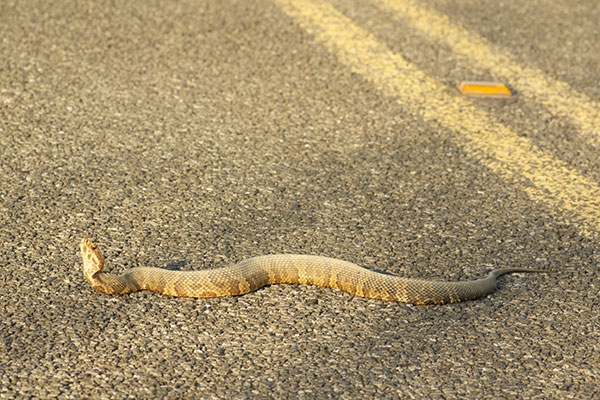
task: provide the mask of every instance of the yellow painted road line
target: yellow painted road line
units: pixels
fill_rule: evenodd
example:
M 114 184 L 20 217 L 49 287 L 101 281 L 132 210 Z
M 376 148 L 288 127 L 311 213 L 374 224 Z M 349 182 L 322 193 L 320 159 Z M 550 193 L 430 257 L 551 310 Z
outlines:
M 420 2 L 417 6 L 413 0 L 373 0 L 377 7 L 408 23 L 414 28 L 420 30 L 434 42 L 443 43 L 454 52 L 467 58 L 469 62 L 480 68 L 488 70 L 494 74 L 494 79 L 503 78 L 524 97 L 529 98 L 542 105 L 552 113 L 572 122 L 580 128 L 582 138 L 596 147 L 600 147 L 600 103 L 594 101 L 587 96 L 574 90 L 567 84 L 547 76 L 539 69 L 527 66 L 520 66 L 512 54 L 477 34 L 452 24 L 447 16 L 430 9 Z
M 456 138 L 469 154 L 502 176 L 517 183 L 526 177 L 528 183 L 520 187 L 534 199 L 542 202 L 566 216 L 579 227 L 580 231 L 589 237 L 598 238 L 600 234 L 600 187 L 561 161 L 536 149 L 529 139 L 521 137 L 464 98 L 446 93 L 442 83 L 428 76 L 375 39 L 373 35 L 357 26 L 328 3 L 315 0 L 273 0 L 283 11 L 320 42 L 351 70 L 361 75 L 386 94 L 396 98 L 401 105 L 411 107 L 413 112 L 428 122 L 436 124 L 456 132 Z

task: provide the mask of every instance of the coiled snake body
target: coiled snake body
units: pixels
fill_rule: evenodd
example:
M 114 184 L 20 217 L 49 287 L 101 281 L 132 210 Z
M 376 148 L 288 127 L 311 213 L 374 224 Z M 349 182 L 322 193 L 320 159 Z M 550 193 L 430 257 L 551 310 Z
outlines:
M 484 278 L 470 281 L 448 282 L 405 278 L 372 271 L 342 260 L 319 256 L 282 254 L 254 257 L 224 268 L 196 271 L 174 271 L 156 268 L 140 267 L 133 268 L 121 275 L 110 274 L 102 272 L 104 260 L 96 245 L 85 237 L 80 244 L 85 278 L 95 290 L 108 294 L 124 294 L 142 290 L 149 290 L 166 295 L 184 297 L 213 297 L 245 294 L 266 285 L 281 283 L 317 285 L 340 289 L 361 297 L 417 304 L 441 304 L 476 299 L 489 294 L 496 290 L 496 278 L 507 273 L 518 272 L 543 272 L 539 270 L 519 268 L 506 268 L 493 270 Z

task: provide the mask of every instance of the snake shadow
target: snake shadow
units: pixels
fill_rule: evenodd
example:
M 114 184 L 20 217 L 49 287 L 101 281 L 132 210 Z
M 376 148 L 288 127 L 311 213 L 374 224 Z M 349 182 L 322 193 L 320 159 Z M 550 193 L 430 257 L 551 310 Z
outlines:
M 181 270 L 184 267 L 189 264 L 193 264 L 191 260 L 184 260 L 180 261 L 174 262 L 168 264 L 164 267 L 160 267 L 168 270 L 177 271 Z

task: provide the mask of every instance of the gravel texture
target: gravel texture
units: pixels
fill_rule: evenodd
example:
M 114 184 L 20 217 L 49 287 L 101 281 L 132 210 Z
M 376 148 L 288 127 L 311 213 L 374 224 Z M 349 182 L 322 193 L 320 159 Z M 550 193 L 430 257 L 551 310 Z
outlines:
M 0 398 L 433 398 L 600 398 L 599 243 L 580 235 L 578 229 L 510 183 L 502 180 L 456 146 L 452 133 L 428 126 L 343 67 L 269 1 L 181 1 L 2 2 L 0 13 Z M 512 275 L 500 279 L 499 291 L 481 300 L 444 306 L 415 306 L 362 299 L 332 289 L 291 285 L 274 285 L 240 297 L 209 299 L 173 298 L 145 292 L 110 297 L 92 291 L 81 274 L 77 243 L 86 235 L 98 244 L 115 273 L 136 266 L 154 266 L 185 270 L 217 267 L 255 255 L 288 252 L 337 257 L 386 272 L 424 278 L 466 279 L 481 276 L 490 269 L 515 265 L 549 269 L 550 274 Z M 591 2 L 562 0 L 540 8 L 535 19 L 500 11 L 494 31 L 480 30 L 499 45 L 515 44 L 520 59 L 534 64 L 598 101 L 599 51 L 584 51 L 598 36 L 599 9 Z M 537 106 L 516 101 L 484 105 L 573 167 L 598 178 L 598 152 L 568 141 L 569 125 L 547 119 Z M 446 60 L 431 57 L 432 46 L 416 39 L 399 46 L 401 35 L 416 36 L 372 7 L 335 0 L 336 7 L 432 75 L 450 80 Z M 562 42 L 540 35 L 554 20 L 569 21 L 578 31 L 576 60 Z M 465 0 L 453 11 L 441 1 L 428 2 L 475 31 L 484 11 Z

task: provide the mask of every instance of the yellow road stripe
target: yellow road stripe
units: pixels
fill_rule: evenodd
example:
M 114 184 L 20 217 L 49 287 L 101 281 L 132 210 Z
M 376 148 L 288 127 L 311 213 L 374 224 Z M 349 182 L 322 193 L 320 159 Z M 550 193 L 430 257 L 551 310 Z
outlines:
M 572 89 L 568 84 L 545 76 L 544 72 L 536 68 L 527 66 L 521 67 L 513 55 L 499 47 L 494 45 L 479 35 L 452 24 L 447 16 L 436 12 L 419 3 L 418 8 L 413 0 L 374 0 L 375 4 L 381 9 L 408 23 L 428 36 L 435 42 L 443 43 L 456 53 L 465 56 L 471 64 L 490 71 L 498 77 L 502 77 L 524 97 L 530 98 L 547 108 L 551 112 L 571 121 L 581 129 L 582 138 L 594 146 L 600 146 L 600 104 L 594 101 L 587 96 Z
M 413 112 L 429 122 L 433 122 L 456 132 L 456 138 L 470 154 L 500 175 L 515 181 L 516 174 L 529 180 L 530 185 L 523 185 L 523 189 L 535 200 L 541 201 L 567 215 L 569 219 L 577 224 L 581 232 L 590 237 L 597 238 L 600 233 L 600 187 L 563 163 L 536 149 L 529 139 L 519 136 L 500 123 L 487 113 L 477 108 L 464 98 L 447 94 L 442 83 L 429 77 L 375 39 L 373 35 L 357 26 L 329 4 L 315 0 L 273 0 L 283 11 L 337 56 L 339 60 L 353 71 L 361 75 L 386 94 L 397 98 L 400 104 L 412 106 Z

